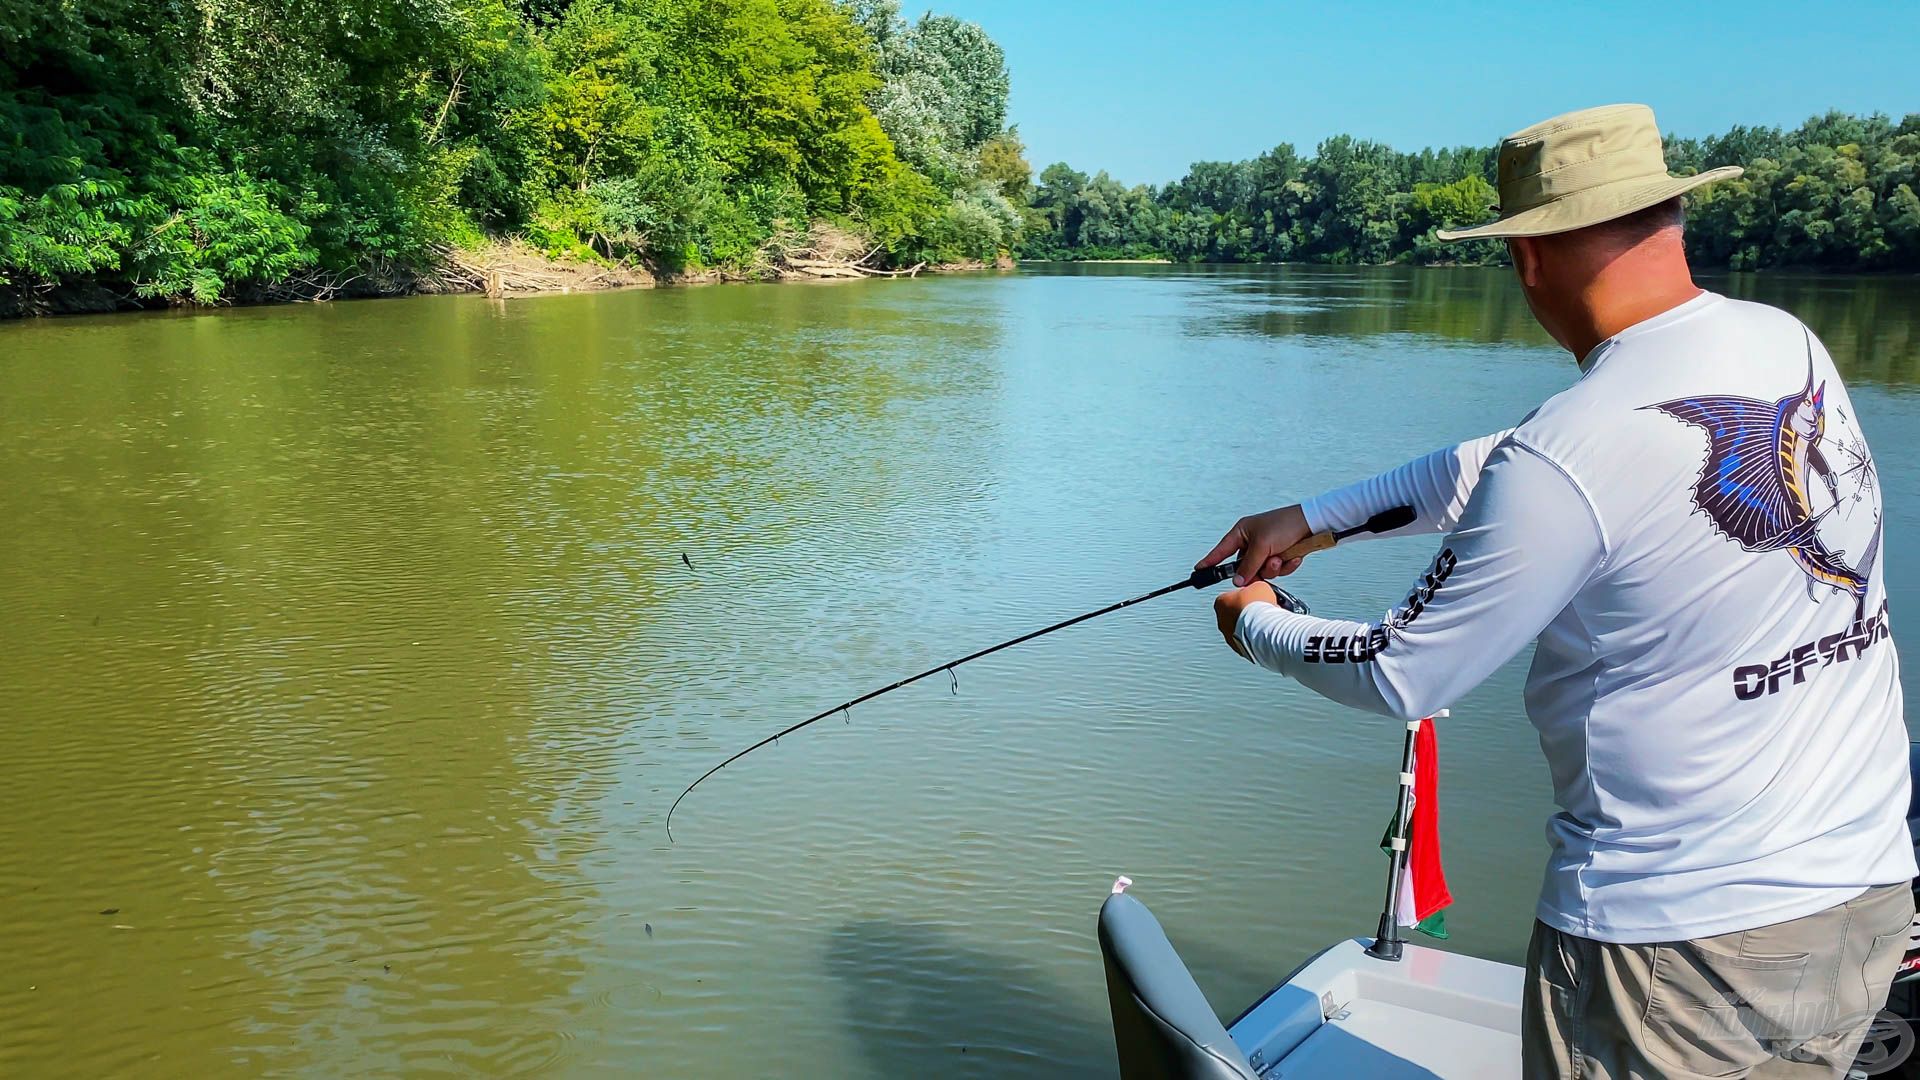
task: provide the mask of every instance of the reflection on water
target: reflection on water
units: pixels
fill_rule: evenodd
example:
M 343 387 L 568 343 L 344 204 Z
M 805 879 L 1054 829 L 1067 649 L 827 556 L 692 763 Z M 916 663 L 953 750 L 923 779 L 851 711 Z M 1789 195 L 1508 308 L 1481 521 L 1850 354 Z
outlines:
M 719 757 L 802 715 L 936 661 L 1175 578 L 1234 516 L 1505 424 L 1572 379 L 1502 270 L 1077 267 L 1047 272 L 811 287 L 689 289 L 493 302 L 467 297 L 71 320 L 0 327 L 0 792 L 1 952 L 0 1073 L 351 1074 L 408 1072 L 1049 1076 L 1111 1067 L 1092 916 L 1114 873 L 1129 872 L 1228 1015 L 1326 940 L 1368 930 L 1398 743 L 1392 733 L 1252 670 L 1214 644 L 1204 598 L 1169 598 L 1022 648 L 858 709 L 727 770 L 686 802 L 669 848 L 660 819 L 677 790 Z M 1547 786 L 1510 666 L 1464 702 L 1444 733 L 1449 867 L 1463 904 L 1451 948 L 1517 960 L 1530 914 Z M 1920 495 L 1920 417 L 1901 388 L 1918 372 L 1914 280 L 1760 275 L 1706 283 L 1801 313 L 1826 339 L 1852 382 L 1888 482 L 1890 559 L 1905 560 Z M 1315 560 L 1297 580 L 1320 611 L 1369 616 L 1394 600 L 1430 554 L 1421 540 L 1369 543 Z
M 1203 266 L 1155 268 L 1165 278 L 1218 283 L 1219 289 L 1192 317 L 1191 331 L 1353 337 L 1403 333 L 1471 343 L 1549 345 L 1550 341 L 1534 322 L 1510 271 L 1502 268 L 1324 267 L 1311 266 L 1245 267 Z M 1846 378 L 1881 383 L 1920 382 L 1920 285 L 1920 277 L 1721 272 L 1700 275 L 1701 286 L 1729 296 L 1788 308 L 1819 332 Z M 1136 278 L 1144 272 L 1138 267 L 1101 264 L 1050 264 L 1048 272 L 1085 277 Z
M 1718 275 L 1703 282 L 1708 287 L 1733 297 L 1783 307 L 1795 313 L 1818 333 L 1849 383 L 1910 384 L 1920 380 L 1920 277 L 1906 275 L 1881 277 L 1744 273 Z

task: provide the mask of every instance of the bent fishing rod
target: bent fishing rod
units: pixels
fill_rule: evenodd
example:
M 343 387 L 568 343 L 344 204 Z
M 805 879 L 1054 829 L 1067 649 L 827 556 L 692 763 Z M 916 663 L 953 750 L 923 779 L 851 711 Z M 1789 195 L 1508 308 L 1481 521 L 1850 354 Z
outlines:
M 672 844 L 671 819 L 678 806 L 700 784 L 735 761 L 823 719 L 846 712 L 856 706 L 944 671 L 951 675 L 954 668 L 992 654 L 1122 609 L 1187 588 L 1204 589 L 1236 575 L 1238 559 L 1193 571 L 1188 578 L 1132 598 L 1064 620 L 933 667 L 847 701 L 791 725 L 739 751 L 707 770 L 683 790 L 670 806 L 666 819 L 667 837 Z M 1332 547 L 1340 541 L 1360 533 L 1388 533 L 1413 523 L 1417 516 L 1413 506 L 1401 506 L 1378 513 L 1360 525 L 1349 529 L 1319 533 L 1303 539 L 1285 550 L 1280 557 L 1289 560 Z M 1308 613 L 1307 605 L 1277 586 L 1273 587 L 1280 605 L 1299 613 Z

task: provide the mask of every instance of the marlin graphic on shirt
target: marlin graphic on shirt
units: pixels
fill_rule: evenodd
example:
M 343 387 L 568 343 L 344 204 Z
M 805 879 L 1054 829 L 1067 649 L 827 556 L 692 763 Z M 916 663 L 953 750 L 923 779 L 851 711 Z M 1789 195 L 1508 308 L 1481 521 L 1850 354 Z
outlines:
M 1831 550 L 1818 534 L 1821 521 L 1839 505 L 1839 482 L 1821 447 L 1828 417 L 1824 382 L 1814 383 L 1810 341 L 1808 377 L 1802 390 L 1771 402 L 1735 396 L 1696 396 L 1647 406 L 1704 429 L 1709 439 L 1708 455 L 1693 489 L 1694 502 L 1720 532 L 1749 552 L 1786 551 L 1807 578 L 1810 599 L 1821 583 L 1851 595 L 1862 605 L 1878 555 L 1880 532 L 1877 523 L 1858 563 L 1848 564 L 1845 551 Z M 1814 511 L 1811 494 L 1816 479 L 1824 486 L 1831 502 L 1826 510 Z

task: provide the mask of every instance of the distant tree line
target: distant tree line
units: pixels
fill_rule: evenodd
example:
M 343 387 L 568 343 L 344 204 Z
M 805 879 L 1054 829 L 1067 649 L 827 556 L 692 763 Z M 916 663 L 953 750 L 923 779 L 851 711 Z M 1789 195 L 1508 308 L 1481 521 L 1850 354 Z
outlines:
M 826 218 L 862 238 L 883 262 L 992 258 L 1016 240 L 1027 176 L 1016 137 L 1004 128 L 1008 81 L 1003 51 L 978 27 L 944 15 L 903 21 L 896 0 L 376 0 L 315 4 L 297 0 L 0 0 L 0 294 L 31 297 L 64 287 L 108 289 L 129 299 L 213 301 L 302 280 L 406 271 L 490 235 L 519 235 L 552 254 L 697 267 L 746 265 L 775 232 Z
M 1123 185 L 1102 172 L 1090 177 L 1060 162 L 1042 171 L 1032 194 L 1021 254 L 1035 259 L 1168 258 L 1181 261 L 1369 263 L 1504 262 L 1504 246 L 1491 240 L 1445 245 L 1434 239 L 1434 230 L 1490 220 L 1496 202 L 1494 149 L 1466 147 L 1408 153 L 1343 135 L 1323 141 L 1309 157 L 1285 143 L 1249 161 L 1200 163 L 1165 187 Z M 1688 197 L 1688 247 L 1700 264 L 1745 269 L 1786 266 L 1920 270 L 1920 113 L 1896 123 L 1884 115 L 1858 117 L 1832 112 L 1793 129 L 1737 127 L 1722 136 L 1700 139 L 1668 137 L 1669 167 L 1686 174 L 1729 163 L 1746 166 L 1746 176 L 1698 190 Z

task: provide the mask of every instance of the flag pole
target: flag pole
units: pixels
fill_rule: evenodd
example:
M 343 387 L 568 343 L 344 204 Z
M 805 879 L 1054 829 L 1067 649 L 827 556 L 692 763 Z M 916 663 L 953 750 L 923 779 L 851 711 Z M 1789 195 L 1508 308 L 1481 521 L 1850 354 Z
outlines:
M 1403 942 L 1397 917 L 1402 880 L 1407 861 L 1410 831 L 1410 814 L 1413 794 L 1416 739 L 1423 719 L 1407 720 L 1396 810 L 1389 832 L 1389 865 L 1385 902 L 1374 941 L 1365 951 L 1370 956 L 1385 961 L 1396 962 L 1402 959 Z

